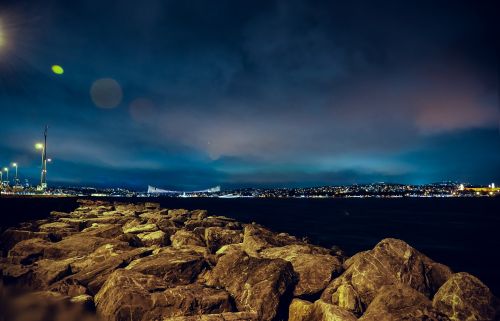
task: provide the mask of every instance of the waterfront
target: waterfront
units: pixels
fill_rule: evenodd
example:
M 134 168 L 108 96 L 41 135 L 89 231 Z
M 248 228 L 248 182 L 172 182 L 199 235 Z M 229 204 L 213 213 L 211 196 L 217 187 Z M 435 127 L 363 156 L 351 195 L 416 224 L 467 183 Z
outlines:
M 386 237 L 396 237 L 404 240 L 433 259 L 448 265 L 456 271 L 467 271 L 477 276 L 487 284 L 497 295 L 500 291 L 499 263 L 496 254 L 500 244 L 500 236 L 498 232 L 500 225 L 500 198 L 428 198 L 376 199 L 229 199 L 207 198 L 111 198 L 116 201 L 139 202 L 149 201 L 160 202 L 164 208 L 208 209 L 209 214 L 229 216 L 244 222 L 256 222 L 272 229 L 310 238 L 312 242 L 325 246 L 338 245 L 350 255 L 354 253 L 372 248 L 377 242 Z M 50 198 L 38 199 L 13 198 L 0 200 L 3 227 L 12 226 L 25 220 L 45 218 L 52 210 L 69 211 L 77 206 L 76 198 L 54 199 Z

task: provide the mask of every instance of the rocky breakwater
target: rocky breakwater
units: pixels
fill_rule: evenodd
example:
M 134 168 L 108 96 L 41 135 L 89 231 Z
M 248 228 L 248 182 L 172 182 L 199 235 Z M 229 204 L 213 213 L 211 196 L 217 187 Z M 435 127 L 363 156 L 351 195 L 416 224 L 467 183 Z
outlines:
M 201 321 L 285 320 L 304 321 L 334 320 L 339 321 L 363 320 L 494 320 L 499 315 L 498 301 L 481 281 L 468 273 L 454 273 L 448 267 L 433 261 L 404 242 L 396 239 L 384 239 L 372 249 L 347 258 L 341 251 L 319 247 L 285 233 L 276 233 L 256 224 L 243 224 L 227 217 L 211 216 L 202 210 L 163 209 L 156 203 L 128 204 L 81 200 L 78 208 L 70 213 L 52 212 L 48 219 L 24 223 L 4 231 L 0 241 L 2 255 L 0 270 L 2 277 L 0 292 L 0 320 L 28 321 L 41 320 L 87 320 L 120 321 L 124 320 Z

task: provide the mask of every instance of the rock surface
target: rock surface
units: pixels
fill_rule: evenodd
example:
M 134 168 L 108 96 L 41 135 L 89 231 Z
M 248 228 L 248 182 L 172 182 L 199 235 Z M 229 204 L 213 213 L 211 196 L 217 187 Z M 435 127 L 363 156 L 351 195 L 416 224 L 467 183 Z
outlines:
M 4 231 L 0 238 L 1 257 L 0 262 L 0 321 L 88 320 L 119 321 L 131 320 L 192 321 L 308 321 L 331 320 L 335 321 L 406 320 L 430 321 L 495 320 L 500 317 L 498 300 L 480 280 L 466 273 L 453 273 L 447 266 L 433 261 L 401 240 L 385 239 L 370 250 L 345 258 L 342 251 L 315 246 L 285 233 L 276 233 L 256 224 L 244 224 L 227 217 L 211 216 L 204 210 L 162 209 L 158 203 L 133 204 L 86 200 L 79 200 L 79 207 L 70 213 L 54 212 L 46 219 L 24 223 Z

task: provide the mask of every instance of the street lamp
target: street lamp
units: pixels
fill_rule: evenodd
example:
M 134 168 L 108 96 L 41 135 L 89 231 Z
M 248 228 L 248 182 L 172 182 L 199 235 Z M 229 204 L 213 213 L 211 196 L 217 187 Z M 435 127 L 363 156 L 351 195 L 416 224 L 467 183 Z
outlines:
M 14 184 L 17 185 L 18 185 L 18 164 L 16 163 L 12 163 L 12 167 L 16 168 L 15 169 L 15 179 Z
M 4 170 L 6 172 L 7 178 L 7 185 L 9 182 L 9 168 L 7 167 L 5 167 Z

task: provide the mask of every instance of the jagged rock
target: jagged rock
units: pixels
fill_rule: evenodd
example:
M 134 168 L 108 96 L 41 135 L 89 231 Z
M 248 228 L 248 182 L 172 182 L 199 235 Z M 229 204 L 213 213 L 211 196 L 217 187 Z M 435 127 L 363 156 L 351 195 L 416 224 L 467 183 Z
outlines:
M 50 286 L 48 290 L 54 292 L 60 293 L 60 294 L 72 297 L 88 294 L 88 289 L 82 284 L 78 280 L 68 277 L 60 281 L 54 283 Z
M 342 261 L 337 257 L 327 254 L 323 251 L 311 246 L 294 244 L 296 245 L 290 245 L 265 249 L 260 252 L 261 257 L 273 259 L 279 258 L 291 262 L 294 270 L 298 274 L 299 280 L 294 291 L 294 296 L 311 295 L 318 293 L 327 287 L 332 277 L 339 274 L 342 270 Z
M 50 285 L 55 282 L 71 274 L 71 269 L 70 264 L 75 261 L 72 257 L 71 259 L 61 260 L 57 260 L 43 259 L 36 262 L 32 268 L 33 272 L 32 277 L 31 284 L 32 288 L 45 289 Z
M 312 303 L 308 301 L 295 298 L 296 299 L 293 299 L 289 307 L 289 316 L 288 321 L 303 321 L 308 319 L 312 312 L 313 307 L 313 303 Z
M 363 315 L 359 320 L 362 321 L 397 321 L 401 320 L 428 321 L 447 321 L 448 318 L 434 309 L 430 300 L 421 293 L 405 285 L 395 285 L 393 286 L 384 286 L 379 290 L 377 295 L 372 301 Z
M 127 245 L 125 243 L 116 240 L 99 237 L 88 236 L 80 234 L 76 234 L 66 238 L 45 248 L 44 253 L 44 258 L 51 258 L 55 259 L 89 255 L 88 254 L 93 252 L 98 248 L 104 245 L 119 246 Z
M 184 225 L 187 230 L 193 230 L 198 227 L 205 227 L 203 228 L 212 227 L 223 227 L 227 229 L 241 229 L 241 224 L 232 219 L 226 217 L 218 216 L 211 216 L 201 219 L 197 218 L 195 219 L 190 219 L 185 222 Z
M 171 243 L 174 248 L 181 248 L 187 246 L 199 246 L 204 247 L 205 243 L 203 239 L 197 234 L 191 231 L 182 230 L 178 230 L 175 234 L 171 236 Z
M 178 225 L 174 222 L 171 220 L 162 216 L 161 218 L 157 219 L 152 219 L 148 220 L 148 223 L 153 223 L 157 225 L 159 229 L 165 232 L 175 230 L 179 228 L 179 225 Z M 169 235 L 173 234 L 174 233 L 169 233 Z
M 224 312 L 226 313 L 214 314 L 208 314 L 189 316 L 185 316 L 166 318 L 162 321 L 258 321 L 256 313 L 246 312 Z
M 8 256 L 12 261 L 14 263 L 27 265 L 32 263 L 43 256 L 45 249 L 51 246 L 51 243 L 43 239 L 37 238 L 29 239 L 19 242 L 9 251 Z
M 143 247 L 144 245 L 137 235 L 130 233 L 124 233 L 115 238 L 118 241 L 124 242 L 129 244 L 130 246 L 135 247 Z
M 252 224 L 244 226 L 244 234 L 243 245 L 244 249 L 248 254 L 253 255 L 257 255 L 262 250 L 266 248 L 273 247 L 277 247 L 300 243 L 295 237 L 290 236 L 286 234 L 276 234 L 260 226 Z
M 170 243 L 170 239 L 169 239 L 167 234 L 166 234 L 162 231 L 154 231 L 156 232 L 142 233 L 141 233 L 137 235 L 140 240 L 144 246 L 162 246 L 167 245 Z
M 350 284 L 341 284 L 332 296 L 332 303 L 340 307 L 352 312 L 357 315 L 361 315 L 363 311 L 363 306 L 358 295 L 354 289 Z
M 174 285 L 180 285 L 192 283 L 205 267 L 205 261 L 203 256 L 196 252 L 190 249 L 165 249 L 159 253 L 132 261 L 125 269 L 133 271 L 157 276 L 163 279 L 167 284 Z
M 362 309 L 366 308 L 384 285 L 406 285 L 413 288 L 429 297 L 433 294 L 431 290 L 436 287 L 436 282 L 446 278 L 447 269 L 436 269 L 434 262 L 401 240 L 391 239 L 384 239 L 375 246 L 372 250 L 359 253 L 347 260 L 344 264 L 345 271 L 342 275 L 331 282 L 321 297 L 325 302 L 333 303 L 342 301 L 347 302 L 353 302 L 351 298 L 344 297 L 343 293 L 351 296 L 355 296 L 354 301 L 361 301 Z M 336 292 L 343 285 L 349 285 L 353 291 L 343 292 Z M 356 303 L 356 310 L 351 312 L 359 313 L 358 305 Z
M 256 312 L 260 320 L 267 321 L 272 320 L 285 309 L 292 291 L 296 282 L 296 277 L 292 267 L 291 263 L 280 259 L 262 259 L 249 256 L 241 251 L 232 251 L 220 258 L 216 265 L 207 278 L 207 284 L 211 286 L 220 286 L 225 288 L 232 296 L 235 300 L 239 311 L 245 311 Z
M 314 304 L 306 301 L 294 299 L 290 307 L 289 314 L 289 321 L 356 321 L 357 319 L 352 313 L 337 306 L 332 304 L 327 303 L 321 300 L 314 301 Z
M 51 222 L 53 223 L 48 223 L 40 225 L 39 228 L 40 232 L 55 233 L 68 233 L 66 234 L 73 233 L 79 231 L 78 229 L 66 223 L 62 222 Z
M 153 232 L 158 230 L 158 227 L 155 225 L 157 224 L 143 224 L 135 226 L 128 228 L 127 229 L 124 225 L 123 232 L 126 233 L 138 234 L 140 233 Z
M 228 312 L 232 310 L 230 297 L 226 291 L 207 288 L 198 284 L 194 284 L 172 288 L 167 288 L 166 284 L 158 277 L 127 270 L 116 270 L 108 279 L 95 298 L 97 311 L 102 320 L 107 321 L 136 320 L 162 320 L 169 317 Z
M 123 234 L 122 227 L 120 224 L 102 224 L 94 223 L 89 227 L 82 230 L 81 233 L 82 233 L 88 236 L 98 237 L 105 238 L 116 238 L 121 235 Z
M 433 306 L 438 310 L 448 316 L 450 320 L 454 321 L 465 320 L 479 320 L 486 321 L 495 319 L 494 297 L 488 288 L 477 278 L 467 273 L 455 273 L 441 287 L 435 295 L 433 299 Z
M 151 298 L 154 303 L 154 308 L 145 313 L 143 319 L 148 320 L 153 320 L 159 316 L 163 318 L 178 316 L 187 316 L 199 314 L 212 314 L 216 313 L 229 312 L 233 310 L 231 302 L 231 298 L 226 291 L 205 287 L 199 284 L 190 284 L 167 289 L 162 292 L 153 292 Z
M 189 211 L 185 209 L 171 209 L 169 210 L 168 211 L 168 216 L 172 221 L 180 224 L 184 224 L 184 222 L 188 220 L 190 217 Z
M 498 301 L 480 281 L 465 273 L 453 274 L 449 268 L 430 259 L 401 241 L 392 239 L 382 240 L 374 249 L 357 254 L 345 261 L 341 250 L 318 247 L 284 233 L 276 233 L 256 224 L 243 225 L 232 219 L 219 216 L 208 216 L 206 211 L 171 210 L 161 209 L 158 204 L 133 204 L 86 200 L 79 202 L 81 206 L 71 213 L 54 213 L 46 219 L 22 223 L 15 229 L 9 229 L 2 234 L 0 246 L 8 255 L 0 259 L 0 310 L 10 307 L 16 313 L 0 315 L 0 319 L 20 321 L 18 317 L 36 320 L 50 316 L 54 321 L 75 320 L 97 311 L 102 320 L 207 321 L 269 321 L 274 320 L 313 321 L 323 320 L 354 321 L 357 315 L 362 320 L 390 321 L 395 320 L 447 321 L 468 320 L 494 320 Z M 16 299 L 16 295 L 6 295 L 8 289 L 25 291 L 46 290 Z M 315 299 L 326 286 L 320 298 L 313 303 L 302 299 Z
M 2 234 L 0 238 L 0 248 L 2 251 L 2 256 L 8 253 L 8 252 L 13 246 L 22 241 L 35 238 L 42 239 L 46 241 L 52 241 L 53 237 L 50 233 L 44 232 L 35 232 L 23 230 L 15 229 L 6 229 Z
M 114 270 L 127 265 L 134 260 L 147 255 L 151 254 L 151 250 L 147 248 L 136 248 L 132 249 L 122 244 L 115 246 L 110 244 L 106 244 L 84 258 L 70 264 L 73 274 L 69 278 L 76 280 L 80 284 L 86 286 L 90 292 L 94 294 L 97 293 L 107 278 Z
M 231 244 L 240 243 L 243 241 L 243 236 L 241 232 L 236 230 L 229 230 L 224 228 L 218 227 L 209 227 L 204 230 L 204 236 L 206 243 L 207 247 L 211 253 L 214 253 L 223 246 Z

